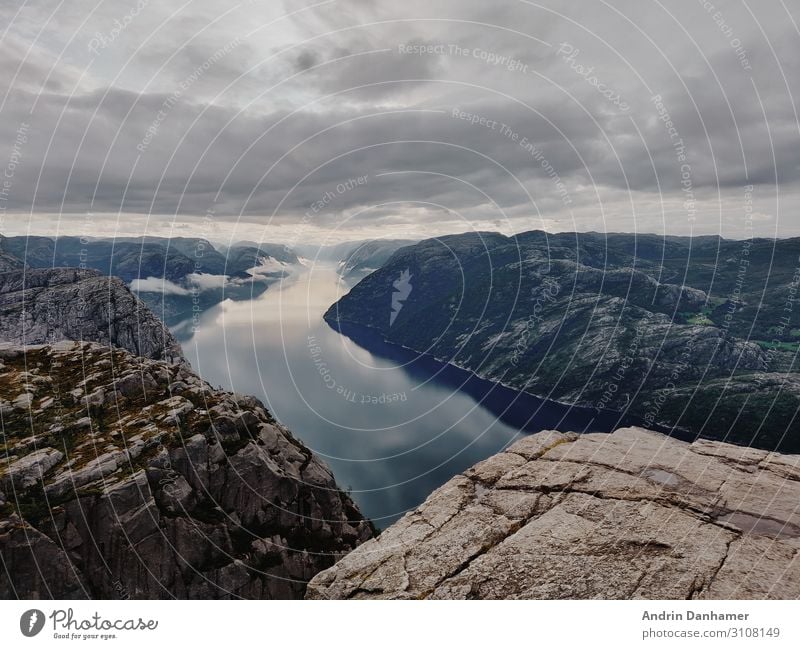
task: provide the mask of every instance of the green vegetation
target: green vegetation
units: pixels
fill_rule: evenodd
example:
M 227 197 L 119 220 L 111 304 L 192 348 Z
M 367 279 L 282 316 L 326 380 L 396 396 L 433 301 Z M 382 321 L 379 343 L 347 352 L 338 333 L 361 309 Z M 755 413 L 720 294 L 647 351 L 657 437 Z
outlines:
M 709 326 L 713 326 L 715 325 L 714 321 L 710 319 L 710 312 L 704 309 L 702 312 L 692 315 L 686 318 L 686 323 L 692 325 Z
M 796 353 L 800 347 L 800 342 L 781 342 L 758 340 L 752 341 L 756 343 L 764 349 L 776 349 Z

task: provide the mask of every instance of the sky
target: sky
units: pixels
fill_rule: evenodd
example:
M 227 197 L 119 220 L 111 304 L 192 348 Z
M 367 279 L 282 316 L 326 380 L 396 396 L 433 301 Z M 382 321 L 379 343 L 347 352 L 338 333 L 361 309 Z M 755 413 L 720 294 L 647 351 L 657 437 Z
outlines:
M 372 238 L 416 238 L 475 230 L 496 230 L 509 234 L 528 230 L 716 234 L 731 238 L 800 236 L 800 127 L 796 98 L 800 96 L 800 4 L 795 0 L 732 1 L 684 0 L 566 1 L 378 0 L 246 0 L 241 2 L 124 0 L 75 2 L 9 0 L 0 4 L 0 234 L 79 234 L 87 236 L 192 235 L 218 240 L 258 239 L 283 243 L 334 242 Z

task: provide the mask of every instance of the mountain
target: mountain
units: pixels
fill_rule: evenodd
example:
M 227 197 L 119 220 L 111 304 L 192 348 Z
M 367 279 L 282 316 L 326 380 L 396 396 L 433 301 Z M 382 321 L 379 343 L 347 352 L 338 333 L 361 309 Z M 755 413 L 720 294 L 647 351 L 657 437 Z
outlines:
M 0 560 L 7 569 L 0 581 L 0 598 L 302 598 L 309 578 L 373 535 L 373 529 L 346 494 L 339 489 L 329 469 L 254 398 L 216 390 L 196 376 L 188 366 L 138 357 L 124 350 L 91 343 L 63 342 L 29 347 L 0 346 L 0 403 L 5 455 L 0 467 Z
M 106 275 L 119 277 L 133 289 L 142 300 L 171 327 L 226 299 L 242 300 L 256 297 L 290 271 L 299 261 L 294 253 L 284 245 L 250 243 L 232 246 L 223 254 L 208 240 L 201 238 L 177 237 L 170 238 L 148 237 L 103 239 L 69 236 L 55 237 L 20 236 L 0 238 L 0 272 L 6 255 L 15 260 L 23 260 L 32 268 L 70 267 L 96 270 Z
M 363 277 L 384 265 L 398 249 L 416 243 L 411 240 L 372 240 L 360 244 L 345 255 L 339 263 L 339 274 L 345 278 Z
M 298 264 L 299 260 L 295 252 L 287 246 L 282 244 L 276 244 L 249 242 L 237 242 L 226 250 L 227 264 L 233 268 L 248 269 L 259 266 L 264 259 L 268 258 L 283 264 Z
M 160 278 L 175 282 L 183 281 L 187 275 L 194 273 L 217 275 L 239 275 L 258 265 L 261 259 L 270 258 L 289 264 L 299 263 L 295 254 L 285 246 L 276 244 L 253 244 L 232 246 L 225 255 L 218 251 L 212 243 L 205 239 L 179 237 L 167 238 L 151 237 L 100 239 L 70 236 L 53 238 L 37 236 L 3 237 L 2 250 L 36 268 L 65 267 L 91 268 L 110 275 L 118 276 L 126 282 L 151 278 Z
M 5 237 L 0 234 L 0 273 L 21 269 L 25 267 L 25 263 L 17 257 L 13 255 L 5 250 Z
M 10 254 L 0 251 L 0 273 L 2 273 L 23 268 L 26 265 L 22 261 Z
M 226 299 L 237 301 L 255 299 L 276 282 L 289 275 L 301 265 L 296 255 L 283 245 L 232 246 L 226 251 L 224 263 L 217 273 L 191 273 L 178 283 L 154 278 L 132 281 L 131 287 L 168 325 L 173 326 L 191 320 L 204 311 Z
M 579 233 L 551 234 L 535 231 L 509 237 L 496 233 L 474 233 L 430 239 L 396 251 L 383 267 L 362 280 L 324 315 L 327 323 L 353 336 L 364 326 L 389 341 L 463 367 L 481 376 L 548 399 L 632 415 L 649 426 L 676 427 L 705 436 L 786 451 L 800 451 L 800 378 L 795 361 L 800 341 L 800 309 L 787 309 L 797 291 L 800 239 L 729 241 L 714 237 L 685 238 L 650 235 Z
M 98 342 L 122 348 L 140 356 L 171 361 L 182 361 L 182 352 L 178 343 L 169 331 L 139 299 L 117 278 L 106 277 L 97 271 L 68 268 L 18 270 L 0 273 L 0 341 L 29 345 L 66 340 L 77 340 Z
M 5 238 L 5 249 L 34 268 L 72 267 L 97 270 L 105 274 L 119 277 L 127 283 L 135 279 L 150 277 L 164 277 L 172 281 L 176 281 L 195 271 L 195 260 L 174 248 L 169 248 L 164 242 L 169 240 L 149 241 L 124 239 L 120 240 L 90 239 L 71 236 L 62 236 L 55 238 L 36 236 L 19 236 Z M 215 259 L 209 259 L 213 268 Z
M 311 581 L 306 596 L 310 599 L 672 599 L 797 599 L 800 595 L 800 564 L 795 560 L 800 532 L 800 457 L 743 448 L 713 441 L 682 442 L 643 429 L 631 428 L 608 434 L 565 434 L 548 431 L 529 436 L 449 481 L 412 512 Z
M 337 244 L 326 245 L 297 243 L 292 248 L 300 257 L 318 262 L 329 262 L 338 263 L 359 246 L 367 241 L 350 241 Z

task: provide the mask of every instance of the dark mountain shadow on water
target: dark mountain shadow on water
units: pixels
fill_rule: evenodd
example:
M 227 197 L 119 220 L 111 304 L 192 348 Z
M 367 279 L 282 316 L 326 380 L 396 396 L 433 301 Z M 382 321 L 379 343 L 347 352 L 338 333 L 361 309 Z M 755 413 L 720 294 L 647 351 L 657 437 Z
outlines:
M 333 329 L 376 356 L 394 362 L 417 383 L 432 381 L 467 394 L 504 423 L 525 432 L 532 433 L 547 430 L 569 431 L 582 433 L 601 432 L 610 432 L 622 427 L 637 426 L 653 430 L 678 439 L 691 442 L 699 436 L 688 431 L 643 424 L 642 420 L 624 413 L 568 405 L 534 396 L 479 377 L 469 371 L 385 341 L 380 334 L 369 328 L 354 324 L 334 320 L 325 322 Z

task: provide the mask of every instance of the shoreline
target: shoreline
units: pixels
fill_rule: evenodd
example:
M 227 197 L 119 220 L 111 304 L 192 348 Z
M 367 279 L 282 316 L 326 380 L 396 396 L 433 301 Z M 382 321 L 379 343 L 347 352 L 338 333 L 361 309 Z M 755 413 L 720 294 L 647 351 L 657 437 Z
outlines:
M 538 421 L 559 415 L 552 429 L 561 431 L 602 432 L 608 433 L 618 428 L 634 426 L 643 427 L 682 441 L 692 442 L 702 437 L 686 430 L 655 424 L 646 425 L 642 419 L 626 413 L 608 409 L 601 409 L 559 401 L 521 390 L 497 380 L 489 379 L 469 369 L 387 340 L 375 329 L 347 321 L 323 318 L 327 325 L 371 353 L 393 360 L 402 361 L 410 371 L 421 370 L 473 397 L 482 405 L 507 424 L 517 427 L 521 433 L 530 434 L 544 430 Z M 531 414 L 526 418 L 521 410 L 526 407 Z

